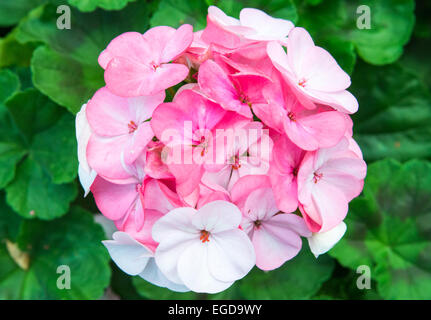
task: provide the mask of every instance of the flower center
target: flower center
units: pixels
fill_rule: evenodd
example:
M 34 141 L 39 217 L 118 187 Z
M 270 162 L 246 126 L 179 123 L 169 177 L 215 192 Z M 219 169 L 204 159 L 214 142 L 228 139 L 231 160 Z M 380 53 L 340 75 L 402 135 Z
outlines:
M 201 239 L 202 243 L 209 242 L 210 240 L 209 238 L 210 234 L 209 232 L 205 230 L 201 230 L 200 235 L 200 241 Z
M 323 176 L 323 174 L 322 173 L 314 172 L 314 176 L 313 177 L 314 183 L 317 183 Z
M 261 220 L 256 220 L 255 222 L 254 220 L 254 225 L 256 229 L 259 229 L 262 223 Z
M 130 121 L 128 125 L 129 133 L 129 134 L 134 132 L 138 127 L 138 126 L 134 121 Z
M 232 167 L 235 170 L 237 170 L 242 167 L 241 166 L 240 160 L 238 155 L 234 156 Z
M 153 70 L 154 71 L 158 70 L 156 69 L 160 67 L 160 65 L 159 65 L 154 62 L 153 63 L 152 61 L 151 66 Z
M 251 109 L 252 105 L 248 97 L 242 92 L 241 92 L 238 97 L 239 101 L 243 104 L 247 104 Z
M 200 153 L 202 158 L 204 156 L 206 152 L 208 147 L 208 143 L 205 136 L 201 136 L 200 141 L 199 139 L 199 144 L 195 146 L 198 147 L 202 148 L 201 153 Z
M 298 168 L 296 167 L 294 169 L 293 167 L 292 173 L 294 177 L 295 175 L 295 178 L 298 174 Z
M 307 80 L 303 78 L 298 82 L 298 85 L 300 85 L 298 86 L 305 87 Z
M 295 115 L 291 110 L 290 113 L 289 111 L 287 115 L 288 117 L 291 121 L 296 121 L 296 119 Z

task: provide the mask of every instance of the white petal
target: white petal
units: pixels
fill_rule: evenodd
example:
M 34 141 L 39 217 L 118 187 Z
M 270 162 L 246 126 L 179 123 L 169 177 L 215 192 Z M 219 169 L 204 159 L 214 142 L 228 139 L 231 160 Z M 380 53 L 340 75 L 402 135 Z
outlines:
M 147 264 L 149 259 L 153 256 L 153 252 L 132 238 L 126 232 L 116 232 L 113 236 L 113 240 L 106 240 L 101 242 L 104 244 L 113 260 L 121 270 L 130 275 L 137 275 L 143 271 Z
M 97 174 L 94 170 L 89 167 L 87 160 L 86 153 L 87 145 L 91 135 L 91 129 L 86 116 L 86 103 L 81 108 L 81 110 L 77 113 L 75 121 L 77 143 L 78 147 L 78 159 L 79 163 L 78 174 L 80 182 L 84 190 L 84 198 L 89 192 L 92 184 Z
M 192 221 L 193 225 L 199 230 L 206 230 L 211 233 L 215 233 L 237 228 L 241 222 L 242 215 L 238 207 L 230 202 L 222 200 L 217 200 L 206 204 L 198 210 L 197 214 L 193 216 Z
M 79 112 L 77 113 L 75 121 L 76 135 L 78 146 L 78 160 L 81 165 L 87 170 L 85 171 L 90 171 L 87 161 L 86 156 L 86 150 L 87 146 L 91 133 L 91 129 L 86 116 L 86 104 L 84 104 Z
M 213 277 L 209 270 L 208 257 L 208 243 L 196 242 L 187 248 L 182 254 L 178 262 L 178 274 L 185 285 L 193 291 L 203 293 L 216 293 L 224 290 L 231 286 L 234 282 L 226 282 L 220 281 Z
M 260 10 L 252 8 L 243 8 L 240 13 L 240 21 L 242 26 L 250 27 L 256 30 L 256 34 L 252 34 L 244 36 L 248 39 L 253 40 L 261 40 L 265 41 L 272 40 L 281 40 L 287 37 L 287 36 L 294 26 L 292 22 L 287 20 L 274 18 L 268 15 L 264 12 Z
M 79 180 L 83 188 L 84 192 L 84 197 L 86 197 L 90 191 L 90 188 L 94 181 L 97 175 L 96 171 L 92 169 L 89 170 L 91 171 L 87 171 L 84 166 L 80 163 L 79 162 L 78 173 Z
M 208 11 L 208 16 L 215 21 L 217 21 L 220 25 L 227 26 L 237 26 L 241 23 L 240 22 L 239 20 L 226 15 L 222 10 L 215 6 L 209 6 Z
M 171 281 L 177 283 L 184 283 L 179 276 L 177 268 L 178 262 L 183 252 L 195 243 L 199 243 L 199 234 L 197 233 L 195 234 L 189 234 L 189 238 L 187 238 L 187 234 L 179 237 L 178 234 L 160 243 L 157 248 L 155 254 L 155 260 L 157 265 L 160 269 L 163 274 Z
M 234 281 L 243 278 L 252 268 L 255 264 L 256 259 L 253 246 L 249 238 L 243 230 L 235 229 L 214 234 L 210 237 L 210 241 L 207 243 L 208 247 L 208 260 L 210 272 L 213 277 L 221 281 Z
M 156 263 L 154 258 L 150 258 L 143 272 L 139 274 L 140 277 L 149 282 L 157 286 L 167 288 L 173 291 L 180 292 L 185 292 L 190 291 L 188 288 L 181 284 L 175 283 L 166 278 L 158 267 Z
M 345 223 L 343 221 L 333 228 L 325 232 L 321 233 L 315 233 L 310 237 L 308 238 L 308 242 L 311 250 L 313 254 L 314 254 L 316 258 L 320 255 L 325 253 L 328 251 L 342 238 L 346 231 L 347 227 Z
M 200 230 L 196 229 L 191 222 L 193 216 L 195 216 L 197 211 L 194 209 L 189 207 L 175 208 L 157 221 L 155 223 L 152 229 L 152 236 L 155 241 L 159 243 L 155 253 L 155 257 L 157 265 L 165 276 L 171 281 L 177 283 L 182 283 L 182 280 L 178 277 L 177 267 L 178 261 L 182 253 L 185 250 L 195 242 L 199 242 Z
M 157 221 L 154 225 L 152 231 L 152 236 L 155 241 L 160 243 L 172 237 L 177 238 L 181 238 L 183 234 L 190 233 L 195 233 L 199 231 L 192 225 L 191 220 L 197 211 L 193 208 L 187 207 L 182 207 L 173 209 Z

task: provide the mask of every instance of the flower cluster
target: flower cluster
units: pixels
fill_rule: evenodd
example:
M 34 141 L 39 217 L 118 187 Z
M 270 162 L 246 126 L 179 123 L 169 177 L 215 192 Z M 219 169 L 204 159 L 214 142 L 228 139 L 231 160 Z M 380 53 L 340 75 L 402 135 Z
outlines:
M 351 80 L 327 51 L 315 45 L 307 31 L 285 20 L 273 18 L 259 10 L 248 8 L 242 10 L 239 19 L 231 18 L 213 5 L 208 11 L 206 29 L 196 32 L 187 24 L 176 29 L 165 26 L 154 27 L 145 33 L 127 32 L 113 39 L 99 57 L 106 83 L 79 112 L 76 119 L 80 180 L 87 194 L 91 190 L 97 205 L 103 215 L 114 222 L 118 230 L 111 240 L 103 241 L 112 258 L 122 270 L 131 275 L 139 275 L 151 283 L 174 290 L 214 293 L 224 290 L 247 274 L 255 265 L 262 270 L 273 270 L 296 256 L 301 249 L 303 236 L 307 238 L 311 251 L 317 256 L 329 250 L 344 234 L 346 227 L 343 221 L 348 211 L 348 203 L 362 191 L 366 168 L 360 149 L 352 138 L 352 122 L 349 114 L 356 112 L 359 104 L 347 89 Z

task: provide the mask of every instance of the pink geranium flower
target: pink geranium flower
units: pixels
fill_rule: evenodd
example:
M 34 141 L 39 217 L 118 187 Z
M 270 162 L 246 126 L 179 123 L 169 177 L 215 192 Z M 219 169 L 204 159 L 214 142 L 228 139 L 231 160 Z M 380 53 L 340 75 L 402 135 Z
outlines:
M 86 113 L 91 129 L 93 133 L 89 140 L 87 148 L 87 157 L 89 165 L 100 175 L 108 179 L 123 179 L 128 177 L 127 173 L 124 169 L 124 165 L 130 165 L 140 156 L 154 135 L 149 121 L 155 108 L 164 100 L 165 96 L 164 92 L 160 92 L 154 95 L 130 98 L 116 96 L 105 87 L 98 90 L 87 105 Z
M 148 30 L 144 35 L 136 32 L 128 32 L 121 35 L 112 40 L 104 51 L 99 55 L 99 63 L 105 70 L 105 80 L 108 88 L 117 95 L 129 97 L 133 96 L 150 95 L 157 93 L 177 84 L 187 77 L 189 70 L 184 64 L 169 63 L 181 55 L 190 45 L 193 39 L 193 33 L 192 26 L 188 25 L 183 25 L 177 29 L 165 26 L 154 27 Z
M 353 113 L 357 111 L 358 107 L 357 101 L 353 95 L 346 90 L 350 85 L 350 78 L 340 67 L 332 56 L 324 49 L 314 45 L 313 40 L 305 29 L 297 27 L 290 32 L 286 42 L 287 54 L 283 49 L 282 45 L 276 42 L 269 42 L 267 49 L 268 54 L 274 65 L 282 74 L 303 106 L 310 109 L 316 108 L 315 103 L 318 103 L 330 106 L 337 110 L 347 113 Z
M 330 230 L 344 220 L 348 210 L 348 203 L 362 191 L 364 179 L 366 174 L 366 164 L 357 154 L 349 149 L 349 142 L 347 138 L 343 138 L 336 146 L 329 148 L 323 148 L 316 151 L 307 153 L 298 171 L 298 197 L 300 205 L 299 207 L 311 231 L 316 232 L 324 232 Z
M 248 118 L 252 118 L 251 108 L 256 104 L 264 104 L 267 102 L 261 92 L 261 88 L 272 82 L 267 78 L 259 74 L 243 73 L 239 73 L 230 75 L 220 66 L 212 60 L 208 60 L 200 66 L 198 77 L 198 81 L 201 91 L 212 100 L 220 104 L 225 110 L 234 111 Z
M 248 234 L 252 241 L 256 255 L 256 266 L 263 270 L 272 270 L 281 266 L 283 263 L 297 255 L 301 248 L 302 244 L 301 236 L 311 236 L 311 232 L 308 229 L 302 218 L 294 214 L 281 212 L 277 206 L 269 180 L 266 176 L 256 176 L 250 175 L 242 178 L 236 183 L 232 191 L 232 200 L 241 210 L 243 214 L 243 219 L 241 225 L 242 229 Z
M 290 140 L 304 150 L 315 150 L 319 148 L 330 147 L 338 143 L 344 135 L 347 127 L 345 116 L 339 112 L 324 106 L 318 104 L 315 109 L 311 110 L 305 108 L 297 97 L 293 93 L 291 88 L 281 85 L 281 87 L 274 85 L 263 89 L 264 95 L 267 99 L 269 105 L 257 104 L 253 109 L 255 113 L 264 123 L 278 131 L 286 134 Z
M 214 164 L 208 164 L 204 166 L 205 171 L 202 177 L 202 183 L 213 190 L 222 192 L 229 193 L 232 188 L 239 178 L 248 175 L 265 175 L 268 173 L 273 143 L 267 132 L 263 128 L 260 122 L 253 121 L 232 130 L 223 131 L 215 136 L 216 153 L 216 160 Z
M 210 43 L 215 43 L 223 46 L 227 48 L 235 48 L 246 43 L 257 41 L 267 41 L 276 40 L 283 41 L 294 26 L 293 23 L 287 20 L 274 18 L 268 15 L 264 12 L 260 10 L 252 8 L 245 8 L 241 10 L 239 20 L 228 16 L 221 10 L 213 5 L 208 8 L 207 25 L 202 36 L 204 40 Z

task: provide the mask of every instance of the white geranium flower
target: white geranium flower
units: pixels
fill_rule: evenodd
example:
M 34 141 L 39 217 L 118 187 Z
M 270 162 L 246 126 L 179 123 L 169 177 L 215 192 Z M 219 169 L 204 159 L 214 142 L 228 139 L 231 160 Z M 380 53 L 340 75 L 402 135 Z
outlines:
M 237 280 L 243 278 L 255 264 L 255 255 L 252 243 L 246 234 L 238 228 L 242 217 L 240 210 L 233 204 L 226 201 L 218 200 L 205 205 L 198 210 L 190 207 L 185 207 L 173 209 L 154 224 L 152 232 L 153 239 L 159 243 L 155 255 L 157 265 L 167 278 L 172 281 L 186 286 L 191 290 L 196 292 L 215 293 L 225 290 Z

